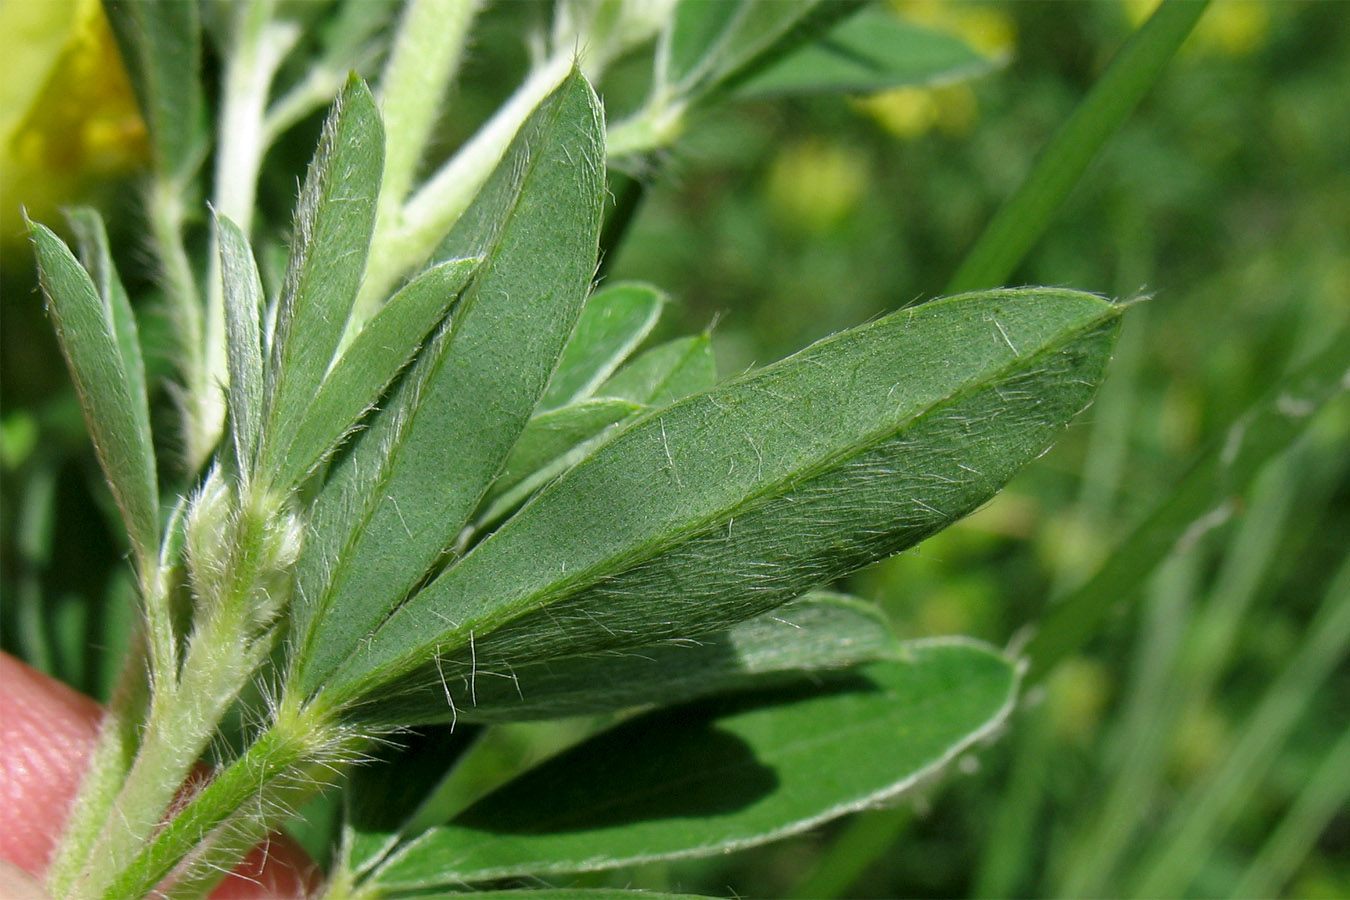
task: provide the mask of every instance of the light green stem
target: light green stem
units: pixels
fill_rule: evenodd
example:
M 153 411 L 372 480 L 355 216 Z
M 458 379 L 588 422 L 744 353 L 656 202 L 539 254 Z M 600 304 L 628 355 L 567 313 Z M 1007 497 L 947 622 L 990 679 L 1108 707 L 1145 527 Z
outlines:
M 90 845 L 84 866 L 69 895 L 74 900 L 91 900 L 103 896 L 108 884 L 129 864 L 162 823 L 165 812 L 216 731 L 222 718 L 269 652 L 275 634 L 256 620 L 256 591 L 268 563 L 262 540 L 268 512 L 245 503 L 232 534 L 227 570 L 219 597 L 202 598 L 202 608 L 208 611 L 191 638 L 179 679 L 157 679 L 150 700 L 148 717 L 138 751 L 96 840 Z
M 134 859 L 107 884 L 102 900 L 144 896 L 169 875 L 183 858 L 201 844 L 204 835 L 214 835 L 184 875 L 184 886 L 172 896 L 191 896 L 209 888 L 212 879 L 206 871 L 228 871 L 266 830 L 279 824 L 290 803 L 321 788 L 327 779 L 318 779 L 319 766 L 337 766 L 360 750 L 361 739 L 341 730 L 326 715 L 305 709 L 281 710 L 273 724 L 144 845 Z
M 90 856 L 90 851 L 113 807 L 119 788 L 131 767 L 140 743 L 140 734 L 149 704 L 148 660 L 143 632 L 134 639 L 108 709 L 102 721 L 99 734 L 78 792 L 71 807 L 71 813 L 46 874 L 46 887 L 52 897 L 62 897 L 68 893 Z
M 258 178 L 267 143 L 264 121 L 270 86 L 282 61 L 301 33 L 295 24 L 273 21 L 276 0 L 251 0 L 238 6 L 234 37 L 225 75 L 218 132 L 221 136 L 214 173 L 213 206 L 216 213 L 231 219 L 248 235 L 253 220 Z M 194 401 L 205 409 L 193 438 L 201 456 L 192 459 L 200 467 L 218 443 L 223 430 L 225 414 L 224 386 L 228 384 L 223 289 L 220 278 L 219 251 L 214 234 L 207 258 L 207 298 L 202 348 L 206 381 Z
M 364 281 L 353 312 L 357 320 L 367 318 L 397 282 L 431 254 L 469 204 L 499 161 L 530 112 L 561 82 L 571 68 L 574 58 L 569 54 L 556 56 L 537 68 L 473 138 L 409 199 L 403 209 L 400 226 L 374 235 Z

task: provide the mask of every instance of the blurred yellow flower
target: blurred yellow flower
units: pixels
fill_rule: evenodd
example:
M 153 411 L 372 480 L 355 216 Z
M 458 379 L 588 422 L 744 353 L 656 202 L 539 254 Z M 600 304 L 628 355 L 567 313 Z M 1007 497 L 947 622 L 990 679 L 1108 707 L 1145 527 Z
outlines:
M 892 0 L 891 6 L 902 18 L 927 27 L 957 35 L 982 54 L 992 59 L 1003 58 L 1012 52 L 1016 44 L 1016 26 L 1010 16 L 997 7 L 962 0 Z
M 963 137 L 974 127 L 979 112 L 975 94 L 966 83 L 936 86 L 904 86 L 853 101 L 854 109 L 878 122 L 883 129 L 900 139 L 915 139 L 935 129 L 950 137 Z M 953 34 L 990 59 L 1002 59 L 1011 54 L 1016 42 L 1016 28 L 1011 18 L 999 9 L 971 2 L 951 2 L 947 0 L 892 0 L 891 7 L 899 17 L 925 27 Z
M 1270 11 L 1266 0 L 1214 0 L 1196 25 L 1181 51 L 1187 53 L 1239 56 L 1249 54 L 1263 45 L 1269 30 Z M 1159 4 L 1161 0 L 1123 0 L 1126 13 L 1133 25 L 1142 24 Z
M 813 138 L 789 144 L 774 157 L 767 175 L 764 189 L 770 210 L 775 220 L 785 228 L 810 234 L 823 233 L 840 224 L 855 208 L 868 177 L 867 161 L 859 152 L 841 145 Z
M 33 218 L 50 218 L 57 206 L 77 200 L 95 180 L 128 171 L 148 158 L 147 135 L 113 37 L 98 0 L 8 0 L 0 5 L 0 153 L 0 181 L 6 186 L 0 205 L 0 240 L 11 240 L 21 235 L 20 208 L 26 207 Z

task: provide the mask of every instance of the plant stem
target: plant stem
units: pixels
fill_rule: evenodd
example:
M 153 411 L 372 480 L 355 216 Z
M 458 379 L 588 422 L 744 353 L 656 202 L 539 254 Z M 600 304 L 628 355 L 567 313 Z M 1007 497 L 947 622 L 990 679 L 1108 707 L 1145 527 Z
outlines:
M 184 420 L 182 424 L 185 470 L 190 473 L 198 471 L 215 445 L 205 443 L 204 435 L 210 432 L 209 424 L 216 415 L 210 403 L 211 392 L 204 354 L 204 336 L 200 295 L 183 241 L 184 213 L 182 185 L 164 175 L 158 175 L 150 185 L 146 205 L 150 234 L 159 262 L 175 340 L 175 355 L 184 390 L 181 398 Z
M 103 894 L 104 900 L 143 896 L 154 889 L 203 838 L 224 826 L 227 830 L 216 834 L 217 841 L 194 859 L 186 876 L 194 891 L 210 887 L 207 879 L 201 876 L 201 869 L 216 870 L 217 874 L 235 864 L 258 838 L 282 819 L 288 806 L 281 802 L 321 788 L 325 782 L 315 777 L 320 765 L 336 774 L 344 759 L 356 755 L 366 739 L 344 730 L 316 708 L 283 708 L 278 713 L 272 725 L 205 787 L 140 849 L 139 854 L 109 883 Z M 240 828 L 237 838 L 228 838 L 228 830 Z
M 198 598 L 206 616 L 198 622 L 190 641 L 179 677 L 155 677 L 149 703 L 149 712 L 138 750 L 118 792 L 112 814 L 106 817 L 74 886 L 71 897 L 92 900 L 103 895 L 109 883 L 128 865 L 162 822 L 164 814 L 218 728 L 221 719 L 270 651 L 277 630 L 259 618 L 259 596 L 272 564 L 265 541 L 267 527 L 278 512 L 246 496 L 229 535 L 219 596 Z
M 386 137 L 385 166 L 377 207 L 376 233 L 399 226 L 399 215 L 436 120 L 444 110 L 443 97 L 458 68 L 466 44 L 470 25 L 480 6 L 479 0 L 409 0 L 400 20 L 393 47 L 380 82 L 380 97 Z
M 149 704 L 148 660 L 143 632 L 133 639 L 129 655 L 106 713 L 67 822 L 46 874 L 46 888 L 53 897 L 63 897 L 70 891 L 90 855 L 90 850 L 114 807 L 119 788 L 131 767 L 140 744 L 141 730 Z
M 1047 229 L 1052 218 L 1097 153 L 1156 81 L 1208 5 L 1208 0 L 1164 0 L 1143 26 L 1134 33 L 1044 151 L 1025 181 L 1000 209 L 943 291 L 952 294 L 993 287 L 1005 283 L 1025 254 Z
M 366 320 L 397 282 L 428 257 L 466 208 L 498 162 L 530 113 L 565 77 L 573 65 L 571 53 L 555 56 L 534 70 L 484 126 L 410 198 L 403 208 L 400 227 L 376 233 L 373 239 L 364 280 L 353 312 L 354 322 Z
M 237 7 L 233 39 L 224 79 L 218 133 L 222 136 L 214 170 L 213 205 L 216 213 L 232 219 L 246 235 L 251 231 L 260 167 L 268 145 L 264 123 L 268 94 L 279 65 L 301 33 L 294 24 L 273 21 L 276 0 L 249 0 Z M 217 239 L 213 232 L 207 259 L 206 312 L 201 340 L 205 383 L 196 390 L 196 402 L 206 408 L 193 439 L 200 455 L 189 458 L 199 469 L 218 443 L 224 426 L 225 408 L 224 386 L 228 383 L 223 292 Z

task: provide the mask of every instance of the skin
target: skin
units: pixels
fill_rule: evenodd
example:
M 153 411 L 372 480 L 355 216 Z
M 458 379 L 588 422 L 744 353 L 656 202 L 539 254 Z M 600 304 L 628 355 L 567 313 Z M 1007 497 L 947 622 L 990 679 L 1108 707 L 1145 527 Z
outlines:
M 103 710 L 97 703 L 11 657 L 0 652 L 0 810 L 0 897 L 22 900 L 45 898 L 39 883 L 74 798 L 86 760 L 93 747 Z M 210 896 L 215 900 L 286 900 L 314 895 L 319 887 L 319 870 L 296 843 L 283 835 L 276 835 L 253 850 L 236 871 L 226 878 Z

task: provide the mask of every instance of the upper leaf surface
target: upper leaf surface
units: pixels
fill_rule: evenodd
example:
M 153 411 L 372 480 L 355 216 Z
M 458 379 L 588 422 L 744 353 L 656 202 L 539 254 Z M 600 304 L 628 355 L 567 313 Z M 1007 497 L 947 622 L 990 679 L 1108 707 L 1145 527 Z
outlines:
M 826 91 L 865 93 L 898 86 L 970 77 L 986 71 L 994 64 L 957 37 L 905 22 L 886 10 L 873 8 L 863 11 L 835 26 L 824 36 L 771 63 L 738 85 L 735 91 L 738 98 Z
M 504 463 L 542 393 L 578 317 L 594 270 L 603 197 L 603 125 L 599 102 L 582 76 L 575 71 L 533 112 L 487 183 L 446 241 L 445 250 L 484 258 L 449 325 L 419 356 L 381 413 L 337 468 L 315 509 L 312 546 L 301 563 L 297 622 L 312 637 L 300 660 L 303 689 L 312 689 L 359 646 L 453 542 Z
M 652 413 L 597 450 L 391 616 L 334 678 L 343 702 L 408 675 L 413 683 L 436 678 L 424 665 L 439 649 L 441 660 L 502 667 L 557 655 L 634 646 L 720 630 L 931 534 L 985 501 L 1021 466 L 1044 451 L 1068 420 L 1088 403 L 1106 364 L 1120 309 L 1092 295 L 1054 289 L 1024 289 L 962 296 L 915 307 L 825 340 L 788 359 Z
M 720 853 L 791 833 L 896 795 L 933 774 L 1005 718 L 1015 695 L 1017 679 L 1014 663 L 992 649 L 972 642 L 935 641 L 911 645 L 908 660 L 870 665 L 822 689 L 791 689 L 743 698 L 731 698 L 655 713 L 627 722 L 547 762 L 478 802 L 448 825 L 433 828 L 398 851 L 374 874 L 374 883 L 390 890 L 599 869 L 646 861 Z
M 31 223 L 40 283 L 78 395 L 93 445 L 125 524 L 139 564 L 154 560 L 159 536 L 157 480 L 141 357 L 130 307 L 108 259 L 101 224 L 85 221 L 78 230 L 94 238 L 93 248 L 106 294 L 101 294 L 88 274 L 61 239 L 43 225 Z
M 716 382 L 716 369 L 709 336 L 703 334 L 677 339 L 655 347 L 639 356 L 621 369 L 596 391 L 598 395 L 632 400 L 656 408 L 664 407 L 695 393 L 711 388 Z
M 630 283 L 610 286 L 591 295 L 561 358 L 541 403 L 541 409 L 553 409 L 591 396 L 597 386 L 611 375 L 655 327 L 666 298 L 662 293 L 649 285 Z
M 289 440 L 329 368 L 341 340 L 363 273 L 373 226 L 383 163 L 384 133 L 374 101 L 366 85 L 354 75 L 333 106 L 309 169 L 296 212 L 291 255 L 280 300 L 268 376 L 267 445 Z

